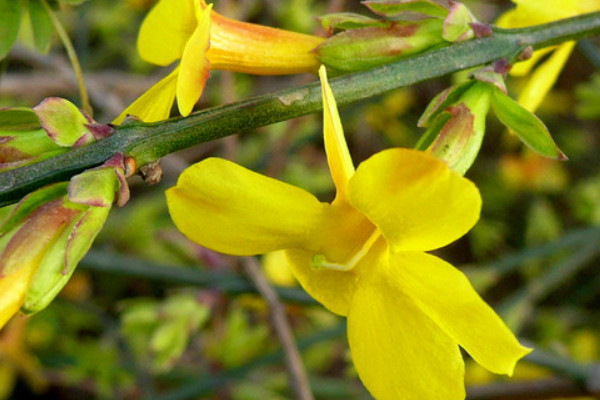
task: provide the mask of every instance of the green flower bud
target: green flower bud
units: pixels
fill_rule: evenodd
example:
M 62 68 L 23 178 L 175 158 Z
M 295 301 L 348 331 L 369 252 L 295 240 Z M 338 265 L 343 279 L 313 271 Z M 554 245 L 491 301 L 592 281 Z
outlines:
M 417 149 L 431 152 L 446 162 L 449 166 L 460 174 L 464 174 L 473 163 L 480 149 L 485 130 L 485 118 L 491 106 L 499 120 L 522 140 L 527 145 L 540 154 L 554 159 L 565 160 L 565 156 L 556 145 L 544 124 L 532 113 L 525 109 L 507 95 L 502 73 L 507 72 L 511 67 L 501 60 L 490 66 L 474 72 L 472 80 L 447 89 L 432 100 L 419 120 L 419 126 L 428 128 L 417 145 Z
M 67 100 L 58 98 L 47 98 L 33 109 L 21 108 L 0 109 L 0 171 L 11 169 L 39 161 L 67 151 L 71 147 L 76 147 L 87 144 L 112 134 L 113 128 L 107 125 L 98 124 L 88 117 Z
M 126 202 L 129 194 L 124 177 L 124 164 L 122 155 L 117 155 L 102 166 L 82 173 L 72 178 L 70 182 L 52 184 L 36 191 L 23 198 L 0 227 L 0 327 L 20 308 L 23 313 L 32 313 L 43 309 L 62 289 L 74 271 L 77 264 L 89 249 L 94 239 L 102 227 L 115 200 L 121 205 Z

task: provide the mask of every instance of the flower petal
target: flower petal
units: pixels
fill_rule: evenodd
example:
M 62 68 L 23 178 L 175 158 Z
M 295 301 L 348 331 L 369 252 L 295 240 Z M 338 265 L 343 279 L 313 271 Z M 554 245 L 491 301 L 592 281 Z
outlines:
M 170 214 L 178 229 L 194 242 L 219 252 L 236 255 L 248 255 L 261 254 L 280 249 L 309 247 L 309 232 L 315 226 L 324 205 L 308 192 L 287 184 L 251 171 L 226 160 L 214 158 L 209 158 L 186 169 L 180 176 L 176 186 L 169 189 L 166 193 Z
M 194 0 L 162 0 L 148 13 L 141 26 L 137 43 L 138 52 L 143 60 L 158 65 L 165 66 L 180 58 L 183 53 L 186 44 L 196 27 L 197 23 L 195 15 L 195 11 Z
M 327 74 L 325 66 L 321 66 L 319 70 L 319 75 L 321 82 L 323 105 L 323 117 L 324 143 L 331 175 L 337 190 L 337 197 L 343 199 L 347 199 L 347 187 L 349 179 L 354 173 L 355 169 L 348 149 L 338 111 L 334 96 L 327 80 Z
M 440 160 L 429 154 L 407 149 L 396 148 L 383 151 L 373 156 L 361 164 L 349 182 L 349 198 L 352 205 L 366 215 L 380 230 L 389 243 L 391 248 L 397 251 L 425 251 L 442 247 L 464 235 L 478 221 L 481 203 L 480 195 L 474 184 L 452 171 Z
M 464 400 L 464 364 L 457 343 L 448 336 L 415 305 L 412 300 L 391 285 L 390 279 L 398 279 L 385 263 L 373 266 L 372 273 L 366 273 L 360 277 L 352 302 L 348 318 L 348 338 L 353 361 L 361 380 L 374 397 L 380 400 L 395 400 L 399 399 L 414 400 Z
M 520 345 L 515 337 L 498 316 L 478 295 L 462 272 L 437 257 L 423 253 L 391 252 L 391 262 L 393 275 L 391 279 L 399 290 L 411 297 L 417 306 L 455 341 L 459 344 L 480 364 L 494 373 L 511 375 L 517 361 L 532 350 Z
M 304 289 L 308 293 L 330 311 L 341 316 L 347 316 L 350 309 L 350 305 L 356 288 L 356 284 L 360 271 L 367 270 L 379 265 L 383 259 L 387 260 L 388 254 L 386 241 L 380 238 L 356 267 L 348 271 L 338 271 L 324 268 L 320 269 L 313 268 L 311 263 L 314 253 L 302 250 L 292 250 L 286 251 L 288 262 L 294 274 Z
M 180 65 L 180 71 L 177 84 L 177 95 L 178 107 L 181 115 L 186 116 L 190 113 L 203 92 L 205 83 L 209 76 L 210 68 L 206 53 L 209 47 L 210 13 L 211 15 L 212 4 L 206 7 L 198 7 L 196 11 L 197 14 L 198 24 L 193 34 L 188 41 L 183 52 Z
M 573 49 L 575 42 L 568 42 L 559 46 L 549 59 L 539 66 L 534 72 L 520 94 L 518 101 L 523 107 L 532 112 L 536 110 L 552 87 L 556 81 L 562 69 Z
M 118 117 L 113 120 L 113 124 L 121 124 L 127 115 L 132 115 L 146 122 L 154 122 L 166 119 L 169 117 L 175 96 L 178 72 L 178 67 L 167 76 L 154 85 L 144 93 L 123 111 Z
M 38 259 L 32 260 L 25 265 L 9 275 L 0 277 L 0 329 L 4 326 L 9 319 L 17 312 L 23 303 L 29 283 L 35 271 L 39 257 Z

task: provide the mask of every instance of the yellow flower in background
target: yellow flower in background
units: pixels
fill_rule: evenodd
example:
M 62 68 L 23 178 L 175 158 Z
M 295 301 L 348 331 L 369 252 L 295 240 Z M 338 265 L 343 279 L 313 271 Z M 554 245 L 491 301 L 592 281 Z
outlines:
M 530 111 L 535 111 L 556 81 L 576 43 L 571 41 L 552 48 L 547 48 L 534 52 L 532 57 L 528 60 L 517 64 L 513 67 L 510 73 L 515 76 L 524 76 L 531 73 L 529 80 L 522 90 L 518 100 L 520 104 Z M 600 0 L 511 0 L 516 4 L 516 8 L 509 10 L 501 16 L 496 23 L 499 27 L 508 28 L 516 28 L 547 23 L 556 20 L 575 16 L 600 10 Z M 532 73 L 531 71 L 545 55 L 549 55 L 548 59 L 540 64 Z
M 203 0 L 162 0 L 149 12 L 140 29 L 137 45 L 141 58 L 153 64 L 166 66 L 180 59 L 179 65 L 166 77 L 153 86 L 126 109 L 114 122 L 119 124 L 128 113 L 148 122 L 158 121 L 168 118 L 173 102 L 176 96 L 180 114 L 185 116 L 189 114 L 202 94 L 210 69 L 234 71 L 260 75 L 282 75 L 316 71 L 320 64 L 312 50 L 323 42 L 322 38 L 230 19 L 212 11 L 212 4 L 207 6 Z
M 445 246 L 464 235 L 478 220 L 481 200 L 477 188 L 469 181 L 449 169 L 445 163 L 427 153 L 398 148 L 383 151 L 366 160 L 355 170 L 345 140 L 335 102 L 323 66 L 320 71 L 324 106 L 324 140 L 330 169 L 337 191 L 335 201 L 325 204 L 306 191 L 251 171 L 223 159 L 209 158 L 184 170 L 175 187 L 166 191 L 169 211 L 177 227 L 194 242 L 220 252 L 236 255 L 254 255 L 285 249 L 288 263 L 304 289 L 331 311 L 348 318 L 348 338 L 353 360 L 360 378 L 377 399 L 463 399 L 465 395 L 463 382 L 464 366 L 459 344 L 478 362 L 494 373 L 511 374 L 517 360 L 531 351 L 521 345 L 492 309 L 479 297 L 463 274 L 448 263 L 424 252 Z

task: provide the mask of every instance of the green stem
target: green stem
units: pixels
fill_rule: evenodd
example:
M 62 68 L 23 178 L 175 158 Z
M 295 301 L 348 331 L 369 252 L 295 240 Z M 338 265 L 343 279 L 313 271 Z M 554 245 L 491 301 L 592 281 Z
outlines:
M 66 51 L 74 72 L 77 82 L 79 90 L 79 93 L 83 111 L 91 117 L 93 116 L 93 110 L 90 104 L 83 77 L 81 66 L 80 66 L 76 52 L 70 39 L 62 24 L 52 9 L 47 3 L 46 0 L 41 0 L 42 3 L 49 15 Z
M 184 118 L 176 118 L 156 123 L 130 123 L 118 127 L 112 136 L 93 144 L 22 168 L 0 173 L 0 206 L 13 203 L 29 192 L 49 183 L 67 179 L 85 169 L 101 164 L 118 151 L 134 158 L 139 166 L 171 153 L 205 142 L 318 111 L 322 109 L 319 82 L 314 82 L 307 85 L 293 88 L 235 103 L 204 110 Z M 494 34 L 489 37 L 459 43 L 369 70 L 332 79 L 330 83 L 339 105 L 343 105 L 372 97 L 396 88 L 412 85 L 419 82 L 480 65 L 489 63 L 501 58 L 512 59 L 528 46 L 540 48 L 600 33 L 600 12 L 532 27 L 510 30 L 495 29 Z

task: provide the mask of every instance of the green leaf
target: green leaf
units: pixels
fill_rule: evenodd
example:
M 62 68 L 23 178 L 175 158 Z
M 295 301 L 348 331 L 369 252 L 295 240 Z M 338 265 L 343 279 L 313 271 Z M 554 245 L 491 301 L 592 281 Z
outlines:
M 0 59 L 4 58 L 12 46 L 16 39 L 18 34 L 21 16 L 21 11 L 20 2 L 16 0 L 0 0 Z
M 560 160 L 567 160 L 566 156 L 558 147 L 552 138 L 547 128 L 539 118 L 495 87 L 494 86 L 492 97 L 492 105 L 494 112 L 498 118 L 503 124 L 517 135 L 524 143 L 536 152 L 547 157 Z
M 431 17 L 444 18 L 448 14 L 448 10 L 441 5 L 429 0 L 398 0 L 376 1 L 373 0 L 369 1 L 363 1 L 362 4 L 366 6 L 375 13 L 387 17 L 394 17 L 404 13 L 413 13 L 424 14 Z
M 29 0 L 29 14 L 35 47 L 40 53 L 46 53 L 49 48 L 52 31 L 52 21 L 46 9 L 39 0 Z
M 451 42 L 467 40 L 473 37 L 474 33 L 470 25 L 474 20 L 473 16 L 465 5 L 461 3 L 455 3 L 451 7 L 449 12 L 443 23 L 442 36 L 444 39 Z

